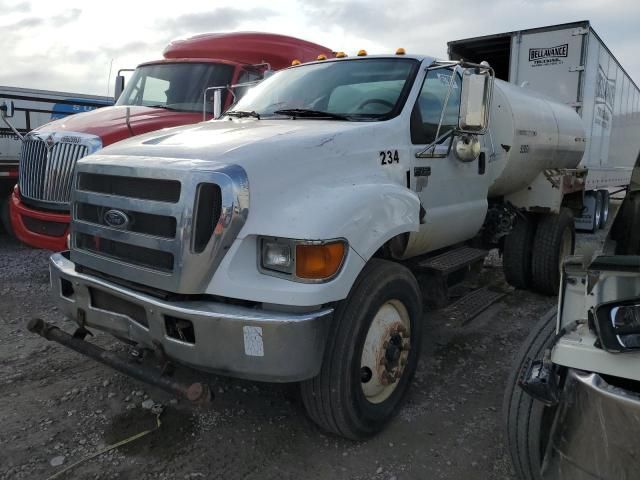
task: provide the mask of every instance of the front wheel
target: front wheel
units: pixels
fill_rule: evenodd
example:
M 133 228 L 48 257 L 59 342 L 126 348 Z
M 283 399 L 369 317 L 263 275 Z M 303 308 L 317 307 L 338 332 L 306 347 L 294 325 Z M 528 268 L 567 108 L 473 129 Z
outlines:
M 535 325 L 525 343 L 517 355 L 508 381 L 504 399 L 503 409 L 506 431 L 507 445 L 517 477 L 522 480 L 541 480 L 540 472 L 544 456 L 551 432 L 551 428 L 557 407 L 548 407 L 534 399 L 522 390 L 517 384 L 520 373 L 526 363 L 533 359 L 542 359 L 545 350 L 551 346 L 555 333 L 557 313 L 558 308 L 554 307 L 541 318 L 539 322 Z
M 420 291 L 416 280 L 408 269 L 396 263 L 373 258 L 363 269 L 346 300 L 340 302 L 336 309 L 320 373 L 317 377 L 301 383 L 302 399 L 310 418 L 324 430 L 354 440 L 368 437 L 379 431 L 396 412 L 407 392 L 417 365 L 421 342 L 422 303 Z

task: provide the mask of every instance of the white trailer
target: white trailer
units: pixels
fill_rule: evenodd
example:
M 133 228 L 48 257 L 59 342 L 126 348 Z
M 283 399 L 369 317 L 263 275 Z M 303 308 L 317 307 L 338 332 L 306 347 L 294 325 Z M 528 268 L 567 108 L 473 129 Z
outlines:
M 448 42 L 448 55 L 453 60 L 464 60 L 474 62 L 487 61 L 495 70 L 497 78 L 540 92 L 558 101 L 574 107 L 582 119 L 586 135 L 586 148 L 580 167 L 587 169 L 583 216 L 576 216 L 576 228 L 591 230 L 604 225 L 608 212 L 608 189 L 627 188 L 633 167 L 640 159 L 640 90 L 592 27 L 588 21 L 572 23 L 496 34 Z
M 15 112 L 12 121 L 13 126 L 22 134 L 26 134 L 33 129 L 51 121 L 72 114 L 93 110 L 100 107 L 113 104 L 113 98 L 104 96 L 97 96 L 74 93 L 41 90 L 4 86 L 0 86 L 0 104 L 13 100 Z M 0 127 L 0 176 L 4 176 L 2 167 L 10 165 L 17 169 L 17 161 L 21 146 L 20 140 L 4 122 Z
M 113 104 L 113 97 L 100 96 L 3 86 L 0 86 L 0 105 L 12 102 L 15 110 L 10 124 L 22 135 L 53 120 L 65 117 L 72 114 L 84 112 Z M 5 227 L 8 227 L 8 219 L 6 198 L 17 181 L 19 154 L 21 150 L 21 140 L 9 125 L 0 120 L 0 216 Z

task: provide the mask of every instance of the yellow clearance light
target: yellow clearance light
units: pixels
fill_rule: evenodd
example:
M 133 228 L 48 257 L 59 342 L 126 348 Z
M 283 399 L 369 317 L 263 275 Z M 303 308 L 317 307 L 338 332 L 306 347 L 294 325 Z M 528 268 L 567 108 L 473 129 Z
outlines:
M 341 52 L 337 52 L 335 56 L 337 57 L 335 58 L 343 58 L 347 57 L 347 54 L 345 52 L 339 51 Z
M 300 65 L 301 63 L 301 61 L 297 59 L 293 59 L 295 60 L 292 60 L 291 65 L 293 66 Z
M 406 53 L 405 49 L 403 48 L 398 48 L 396 51 L 396 55 L 405 55 Z
M 296 276 L 300 278 L 309 279 L 321 280 L 329 278 L 335 275 L 342 265 L 346 251 L 344 242 L 339 241 L 323 244 L 300 244 L 296 245 Z
M 325 60 L 327 59 L 326 55 L 322 54 L 321 54 L 317 56 L 317 60 L 320 61 Z
M 358 51 L 357 56 L 367 56 L 367 51 L 363 49 L 362 49 Z

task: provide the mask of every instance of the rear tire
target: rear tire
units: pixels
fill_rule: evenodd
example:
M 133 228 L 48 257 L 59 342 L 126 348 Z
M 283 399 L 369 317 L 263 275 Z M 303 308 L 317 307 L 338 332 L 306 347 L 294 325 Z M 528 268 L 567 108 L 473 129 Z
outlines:
M 524 289 L 528 288 L 531 282 L 532 268 L 532 251 L 533 243 L 536 227 L 536 220 L 534 216 L 530 214 L 524 214 L 524 217 L 519 216 L 511 233 L 505 237 L 503 256 L 503 269 L 506 281 L 515 288 Z
M 575 246 L 575 229 L 572 211 L 562 207 L 559 214 L 547 214 L 540 218 L 534 237 L 532 259 L 532 286 L 535 291 L 547 295 L 558 295 L 560 283 L 560 274 L 564 257 L 573 254 Z
M 300 383 L 302 400 L 310 418 L 323 430 L 354 440 L 366 438 L 380 431 L 396 412 L 406 395 L 418 362 L 422 327 L 422 302 L 419 287 L 412 273 L 404 266 L 381 259 L 372 259 L 365 267 L 356 281 L 347 299 L 339 303 L 335 311 L 320 373 L 314 378 Z M 408 323 L 398 342 L 393 335 L 398 335 L 397 325 L 387 319 L 394 317 L 394 311 Z M 387 373 L 397 375 L 393 383 L 386 378 Z M 387 320 L 378 326 L 381 312 Z M 393 370 L 391 363 L 380 363 L 394 357 Z M 377 349 L 370 346 L 382 345 L 385 341 L 387 346 Z M 384 356 L 376 356 L 370 352 L 381 352 Z M 365 363 L 372 359 L 379 359 L 369 365 Z M 386 357 L 391 347 L 391 356 Z M 377 332 L 381 332 L 377 341 Z
M 506 433 L 507 445 L 517 477 L 523 480 L 541 480 L 540 472 L 542 461 L 549 437 L 551 425 L 555 414 L 555 408 L 546 406 L 525 393 L 517 384 L 520 373 L 526 362 L 530 359 L 542 359 L 545 350 L 551 346 L 555 333 L 557 310 L 555 306 L 543 316 L 533 328 L 529 336 L 515 357 L 514 367 L 510 374 L 505 393 L 503 405 L 503 415 Z

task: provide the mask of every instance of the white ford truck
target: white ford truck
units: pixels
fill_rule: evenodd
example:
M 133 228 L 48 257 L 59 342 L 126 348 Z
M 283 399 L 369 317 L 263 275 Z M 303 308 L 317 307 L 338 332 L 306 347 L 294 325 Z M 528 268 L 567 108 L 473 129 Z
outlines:
M 144 351 L 155 351 L 162 359 L 221 374 L 263 381 L 300 382 L 303 401 L 311 418 L 325 430 L 353 439 L 373 435 L 390 419 L 407 391 L 419 358 L 423 302 L 447 275 L 483 258 L 486 247 L 501 246 L 524 215 L 536 215 L 538 228 L 526 232 L 533 248 L 519 248 L 517 242 L 505 250 L 505 262 L 513 275 L 541 291 L 558 291 L 561 257 L 572 252 L 574 237 L 572 208 L 580 209 L 583 170 L 576 170 L 584 152 L 585 135 L 579 115 L 570 107 L 495 78 L 490 66 L 398 53 L 393 55 L 347 57 L 343 55 L 282 70 L 255 87 L 220 119 L 191 126 L 168 129 L 117 143 L 76 163 L 70 251 L 51 256 L 51 285 L 62 312 L 79 325 L 74 338 L 41 321 L 31 322 L 30 329 L 140 378 L 196 398 L 205 391 L 201 387 L 184 389 L 173 380 L 121 363 L 82 340 L 89 328 L 108 332 Z

